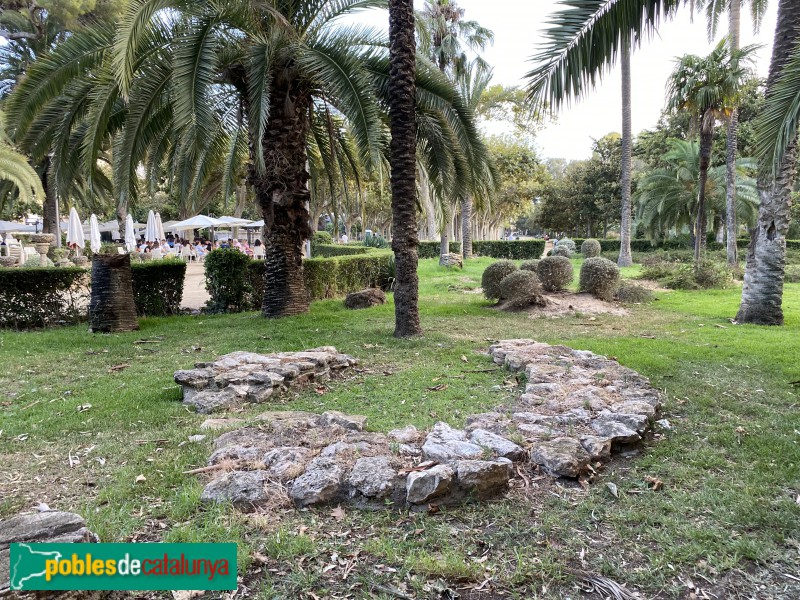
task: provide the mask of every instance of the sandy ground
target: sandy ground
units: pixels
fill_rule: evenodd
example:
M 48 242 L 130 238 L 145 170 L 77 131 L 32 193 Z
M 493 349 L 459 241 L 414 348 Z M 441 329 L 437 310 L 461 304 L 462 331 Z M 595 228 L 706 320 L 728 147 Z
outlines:
M 188 262 L 187 267 L 182 302 L 180 307 L 188 309 L 201 309 L 209 298 L 209 295 L 205 287 L 205 282 L 204 267 L 202 263 L 194 262 Z
M 609 314 L 617 316 L 625 316 L 629 314 L 628 310 L 616 304 L 598 299 L 587 293 L 578 293 L 562 292 L 560 293 L 546 293 L 547 305 L 543 307 L 532 307 L 526 311 L 532 316 L 545 316 L 550 317 L 564 315 L 571 315 L 576 313 L 593 315 L 600 314 Z

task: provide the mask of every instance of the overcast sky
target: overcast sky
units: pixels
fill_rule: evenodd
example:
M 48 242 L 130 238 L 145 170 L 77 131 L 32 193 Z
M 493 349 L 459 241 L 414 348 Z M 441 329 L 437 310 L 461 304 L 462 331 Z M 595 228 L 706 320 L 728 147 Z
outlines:
M 466 10 L 465 18 L 477 21 L 495 32 L 495 43 L 483 55 L 494 68 L 494 83 L 524 85 L 524 76 L 531 68 L 530 57 L 535 54 L 548 18 L 559 6 L 554 0 L 458 0 L 458 4 Z M 708 42 L 704 16 L 695 16 L 693 23 L 686 8 L 675 20 L 662 25 L 657 36 L 644 42 L 634 53 L 632 63 L 633 132 L 655 126 L 664 104 L 665 82 L 673 67 L 675 57 L 686 53 L 707 54 L 714 45 Z M 561 110 L 555 123 L 548 123 L 536 137 L 543 157 L 553 158 L 582 159 L 590 156 L 592 140 L 613 131 L 621 131 L 620 73 L 618 67 L 605 74 L 601 85 L 581 101 Z M 771 2 L 759 35 L 754 35 L 747 7 L 742 11 L 742 44 L 758 43 L 764 45 L 757 53 L 757 70 L 762 77 L 767 75 L 778 2 Z M 421 9 L 423 2 L 416 0 L 415 4 Z

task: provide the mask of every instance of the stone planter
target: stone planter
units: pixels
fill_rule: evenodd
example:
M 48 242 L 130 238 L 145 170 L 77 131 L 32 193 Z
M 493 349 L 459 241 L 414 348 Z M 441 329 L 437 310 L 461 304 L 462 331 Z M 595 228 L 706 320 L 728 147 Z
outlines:
M 73 263 L 77 266 L 81 267 L 85 267 L 88 263 L 88 258 L 85 256 L 78 256 L 73 259 Z
M 47 244 L 48 246 L 55 240 L 55 236 L 53 234 L 43 233 L 38 234 L 31 234 L 30 237 L 32 243 L 37 244 Z
M 50 242 L 34 242 L 34 246 L 38 254 L 42 255 L 44 257 L 46 256 L 49 250 L 50 246 Z
M 6 256 L 0 256 L 0 266 L 9 268 L 16 266 L 18 260 L 16 257 Z
M 56 264 L 57 267 L 68 267 L 73 265 L 73 264 L 69 259 L 65 258 L 62 258 L 57 260 L 55 264 Z

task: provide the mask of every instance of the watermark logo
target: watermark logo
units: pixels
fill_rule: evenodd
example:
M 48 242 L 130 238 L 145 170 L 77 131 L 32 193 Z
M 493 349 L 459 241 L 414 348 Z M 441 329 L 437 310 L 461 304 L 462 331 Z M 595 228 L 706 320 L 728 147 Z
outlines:
M 220 543 L 173 544 L 167 543 L 104 543 L 94 544 L 16 543 L 10 546 L 9 574 L 11 590 L 29 591 L 44 590 L 235 590 L 237 586 L 237 564 L 236 543 Z

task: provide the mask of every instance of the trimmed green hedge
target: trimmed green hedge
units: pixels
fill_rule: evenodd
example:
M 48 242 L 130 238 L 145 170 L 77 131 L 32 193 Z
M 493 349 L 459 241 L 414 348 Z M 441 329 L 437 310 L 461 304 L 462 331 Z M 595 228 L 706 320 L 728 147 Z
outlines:
M 497 241 L 473 241 L 473 252 L 480 256 L 484 256 L 502 259 L 518 260 L 537 259 L 541 258 L 545 248 L 545 244 L 544 240 L 501 240 Z
M 649 252 L 659 250 L 670 250 L 691 249 L 691 245 L 688 238 L 678 239 L 662 240 L 658 242 L 646 239 L 637 239 L 631 240 L 631 249 L 635 252 Z M 618 253 L 620 248 L 620 241 L 617 239 L 600 239 L 601 248 L 603 252 L 613 252 Z M 727 246 L 712 240 L 707 243 L 707 249 L 712 250 L 723 250 Z M 748 247 L 750 240 L 749 238 L 737 238 L 737 248 L 744 249 Z M 800 240 L 786 240 L 787 248 L 795 250 L 800 249 Z M 585 239 L 583 238 L 573 238 L 579 247 Z
M 339 256 L 344 256 L 363 255 L 368 253 L 373 249 L 365 246 L 360 245 L 324 244 L 312 245 L 312 258 L 327 258 Z
M 419 259 L 439 258 L 441 245 L 439 241 L 423 241 L 418 243 L 418 255 Z M 449 253 L 461 253 L 461 243 L 451 241 L 449 244 Z
M 81 302 L 87 288 L 89 271 L 81 268 L 0 268 L 0 327 L 7 328 L 25 329 L 73 323 L 85 316 L 85 302 Z
M 245 254 L 234 248 L 213 250 L 204 260 L 206 285 L 210 297 L 206 305 L 206 310 L 213 313 L 236 312 L 247 310 L 250 306 L 249 296 L 251 292 L 250 286 L 247 276 L 247 267 L 252 260 Z
M 138 316 L 168 316 L 179 314 L 182 297 L 187 266 L 183 260 L 175 259 L 162 260 L 131 264 L 134 299 Z
M 312 258 L 303 261 L 305 281 L 311 300 L 327 299 L 337 297 L 369 287 L 387 288 L 394 277 L 394 255 L 389 251 L 373 251 L 365 255 L 343 256 L 327 258 Z M 249 288 L 248 303 L 251 309 L 260 309 L 263 296 L 265 265 L 263 261 L 251 261 L 247 267 L 247 281 Z

